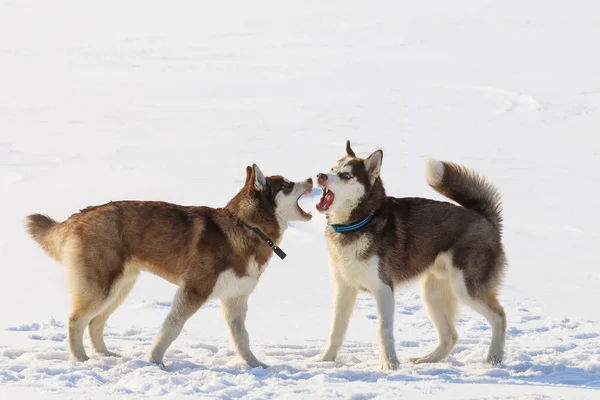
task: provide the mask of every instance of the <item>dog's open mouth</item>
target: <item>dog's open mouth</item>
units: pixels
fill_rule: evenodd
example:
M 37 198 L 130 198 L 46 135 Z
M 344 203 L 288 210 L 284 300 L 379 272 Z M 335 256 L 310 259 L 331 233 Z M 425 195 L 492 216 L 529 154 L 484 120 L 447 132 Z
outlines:
M 307 196 L 311 194 L 313 190 L 312 188 L 311 188 L 298 197 L 296 203 L 298 210 L 304 219 L 308 220 L 312 219 L 312 216 L 310 212 L 307 212 L 303 210 L 298 203 L 301 197 L 305 195 Z
M 335 197 L 334 193 L 330 190 L 324 187 L 322 189 L 322 195 L 319 201 L 316 206 L 317 210 L 323 212 L 323 211 L 327 211 L 333 202 Z

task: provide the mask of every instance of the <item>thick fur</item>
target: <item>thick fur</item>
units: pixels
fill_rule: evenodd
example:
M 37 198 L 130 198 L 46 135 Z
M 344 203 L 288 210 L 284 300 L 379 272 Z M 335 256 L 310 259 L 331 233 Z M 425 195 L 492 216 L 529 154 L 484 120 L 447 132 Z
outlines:
M 500 197 L 496 189 L 482 176 L 462 166 L 428 159 L 426 166 L 426 178 L 433 188 L 461 205 L 420 198 L 396 198 L 387 196 L 380 175 L 382 154 L 379 150 L 366 159 L 356 158 L 347 142 L 347 155 L 335 164 L 330 174 L 318 174 L 319 185 L 333 192 L 336 198 L 325 212 L 330 223 L 349 224 L 374 214 L 374 219 L 366 226 L 353 233 L 337 233 L 328 228 L 325 234 L 329 252 L 330 264 L 336 283 L 335 310 L 328 348 L 321 356 L 321 360 L 334 360 L 341 345 L 358 290 L 367 290 L 375 296 L 379 313 L 379 330 L 382 368 L 396 368 L 399 362 L 394 348 L 393 329 L 394 307 L 393 291 L 396 286 L 414 279 L 420 279 L 425 307 L 438 333 L 439 345 L 432 353 L 412 360 L 416 362 L 435 362 L 443 360 L 452 350 L 458 339 L 454 324 L 459 300 L 483 315 L 491 325 L 493 333 L 488 358 L 489 363 L 496 364 L 502 361 L 506 323 L 505 313 L 497 300 L 497 292 L 505 265 L 505 257 L 501 239 L 502 220 L 500 210 Z
M 482 176 L 476 172 L 454 163 L 444 162 L 432 159 L 428 159 L 426 165 L 426 177 L 430 186 L 438 192 L 448 198 L 456 202 L 464 207 L 478 212 L 487 218 L 495 226 L 500 234 L 502 230 L 501 201 L 500 195 L 496 188 Z
M 103 332 L 106 321 L 128 295 L 141 271 L 148 271 L 179 286 L 172 308 L 166 319 L 149 355 L 151 361 L 160 364 L 169 345 L 176 339 L 187 320 L 210 298 L 221 299 L 225 318 L 229 325 L 234 346 L 238 355 L 253 367 L 262 365 L 251 352 L 245 322 L 248 295 L 253 291 L 272 254 L 272 249 L 246 225 L 257 226 L 276 243 L 280 242 L 288 221 L 310 219 L 309 215 L 301 214 L 296 201 L 304 193 L 312 190 L 312 180 L 295 183 L 278 176 L 265 177 L 257 166 L 248 167 L 245 187 L 223 208 L 184 206 L 162 202 L 120 201 L 84 209 L 61 223 L 39 214 L 30 215 L 27 219 L 27 231 L 47 253 L 66 267 L 72 301 L 68 337 L 70 350 L 74 359 L 85 362 L 88 358 L 83 345 L 83 334 L 87 325 L 92 346 L 97 352 L 113 355 L 105 346 Z
M 57 260 L 60 258 L 61 245 L 52 240 L 53 236 L 51 232 L 58 223 L 53 219 L 45 215 L 39 214 L 33 214 L 27 217 L 26 226 L 27 232 L 43 249 L 48 255 Z

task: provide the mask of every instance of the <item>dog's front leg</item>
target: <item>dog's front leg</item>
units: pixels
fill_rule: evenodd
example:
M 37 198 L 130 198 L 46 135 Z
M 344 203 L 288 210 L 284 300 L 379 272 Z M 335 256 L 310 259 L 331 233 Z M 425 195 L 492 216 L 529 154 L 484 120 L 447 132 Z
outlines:
M 396 354 L 393 331 L 394 325 L 394 311 L 395 305 L 393 289 L 389 286 L 382 283 L 377 289 L 372 291 L 376 301 L 378 310 L 378 328 L 380 356 L 380 364 L 382 369 L 387 370 L 393 370 L 397 369 L 399 365 L 399 361 Z
M 334 361 L 343 342 L 356 299 L 358 290 L 341 282 L 336 282 L 336 289 L 335 294 L 333 318 L 328 345 L 326 350 L 319 356 L 319 361 Z
M 225 319 L 229 326 L 232 341 L 237 355 L 240 357 L 253 368 L 258 367 L 268 368 L 268 366 L 258 360 L 252 352 L 249 345 L 249 336 L 245 326 L 245 322 L 247 311 L 247 304 L 248 296 L 239 296 L 241 297 L 221 299 L 222 309 Z
M 206 300 L 206 296 L 200 294 L 196 291 L 182 286 L 176 293 L 171 309 L 165 320 L 161 329 L 152 347 L 149 357 L 149 361 L 164 366 L 163 358 L 167 349 L 179 335 L 185 323 L 202 305 Z

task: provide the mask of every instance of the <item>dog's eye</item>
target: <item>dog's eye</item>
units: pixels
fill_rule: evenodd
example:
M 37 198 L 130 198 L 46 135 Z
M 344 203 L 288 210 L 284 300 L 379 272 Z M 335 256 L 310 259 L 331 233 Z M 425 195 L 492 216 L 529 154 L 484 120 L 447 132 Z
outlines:
M 342 180 L 348 180 L 352 178 L 352 176 L 348 173 L 342 173 L 339 175 Z

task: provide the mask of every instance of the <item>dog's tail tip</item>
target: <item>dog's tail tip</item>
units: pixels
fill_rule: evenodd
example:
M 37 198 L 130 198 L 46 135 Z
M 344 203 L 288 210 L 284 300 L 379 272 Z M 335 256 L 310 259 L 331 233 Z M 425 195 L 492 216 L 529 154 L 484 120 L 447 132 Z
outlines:
M 435 187 L 440 185 L 443 181 L 445 168 L 443 162 L 434 158 L 428 157 L 425 161 L 425 176 L 427 181 L 429 185 Z
M 494 185 L 483 176 L 475 171 L 454 163 L 441 161 L 433 159 L 427 159 L 425 169 L 425 173 L 428 184 L 439 193 L 465 207 L 473 210 L 481 214 L 494 224 L 498 231 L 502 232 L 501 197 L 499 191 Z
M 31 237 L 37 240 L 42 237 L 46 234 L 48 230 L 55 226 L 57 223 L 55 220 L 46 215 L 40 214 L 31 214 L 26 217 L 26 225 L 27 231 Z
M 31 237 L 50 255 L 55 258 L 58 258 L 58 253 L 50 236 L 52 230 L 58 223 L 58 222 L 46 215 L 40 214 L 32 214 L 26 217 L 26 230 L 30 237 Z

